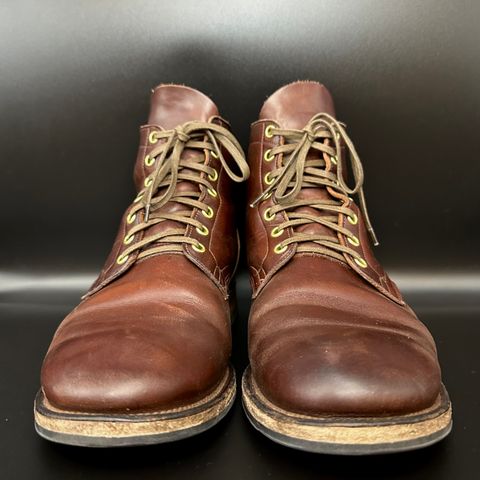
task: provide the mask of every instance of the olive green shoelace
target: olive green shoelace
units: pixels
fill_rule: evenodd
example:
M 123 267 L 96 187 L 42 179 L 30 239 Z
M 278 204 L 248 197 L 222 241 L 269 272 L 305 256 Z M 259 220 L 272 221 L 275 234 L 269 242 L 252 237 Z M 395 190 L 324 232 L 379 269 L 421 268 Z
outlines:
M 353 225 L 359 220 L 350 207 L 353 201 L 348 195 L 358 195 L 360 208 L 374 244 L 378 243 L 369 218 L 362 186 L 364 178 L 362 164 L 352 142 L 345 131 L 344 125 L 326 113 L 314 115 L 303 129 L 283 129 L 270 126 L 270 135 L 283 137 L 285 144 L 276 146 L 265 152 L 265 160 L 270 161 L 277 155 L 282 155 L 282 165 L 268 174 L 264 180 L 268 186 L 260 196 L 252 203 L 252 207 L 273 195 L 277 203 L 266 211 L 266 219 L 273 219 L 276 214 L 284 211 L 287 215 L 287 220 L 275 227 L 271 232 L 274 237 L 280 236 L 285 228 L 294 227 L 310 224 L 319 224 L 344 235 L 353 246 L 359 245 L 359 239 L 339 224 L 339 214 L 344 214 Z M 365 260 L 353 249 L 340 243 L 337 235 L 333 236 L 294 231 L 293 235 L 279 243 L 275 248 L 276 253 L 284 252 L 289 244 L 298 243 L 297 252 L 311 252 L 324 254 L 343 261 L 343 253 L 351 255 L 359 265 L 366 266 Z M 349 187 L 344 180 L 342 152 L 341 145 L 342 139 L 347 148 L 355 182 L 353 187 Z M 298 199 L 298 194 L 302 189 L 323 187 L 329 192 L 331 199 Z M 301 207 L 309 207 L 317 210 L 320 214 L 313 214 L 295 211 Z M 311 151 L 321 152 L 321 158 L 307 158 Z M 316 246 L 302 245 L 307 242 L 313 242 Z M 326 161 L 323 154 L 327 155 Z
M 151 133 L 150 143 L 159 143 L 144 160 L 149 165 L 156 165 L 155 169 L 145 180 L 145 188 L 139 192 L 127 217 L 127 224 L 133 224 L 137 216 L 143 216 L 142 220 L 130 228 L 124 239 L 124 243 L 128 246 L 117 260 L 119 264 L 124 263 L 133 252 L 139 251 L 138 259 L 156 253 L 167 251 L 182 251 L 183 244 L 191 244 L 196 251 L 205 252 L 205 246 L 200 242 L 185 235 L 187 226 L 192 226 L 201 234 L 207 236 L 209 232 L 206 226 L 192 216 L 193 208 L 199 209 L 206 218 L 212 218 L 215 211 L 201 199 L 203 192 L 214 197 L 218 195 L 212 183 L 217 180 L 219 173 L 212 167 L 204 163 L 207 154 L 219 159 L 223 168 L 232 180 L 239 182 L 246 180 L 249 175 L 249 168 L 240 144 L 229 130 L 217 124 L 209 122 L 192 121 L 170 130 L 161 130 Z M 146 234 L 141 240 L 134 241 L 137 234 L 165 221 L 173 221 L 186 226 L 182 228 L 169 228 L 151 235 Z M 227 151 L 240 171 L 239 175 L 232 171 L 222 153 L 222 148 Z M 168 213 L 161 208 L 168 202 L 175 202 L 184 208 Z M 200 186 L 190 191 L 176 188 L 181 181 Z M 185 149 L 202 151 L 200 155 L 190 158 L 182 158 Z

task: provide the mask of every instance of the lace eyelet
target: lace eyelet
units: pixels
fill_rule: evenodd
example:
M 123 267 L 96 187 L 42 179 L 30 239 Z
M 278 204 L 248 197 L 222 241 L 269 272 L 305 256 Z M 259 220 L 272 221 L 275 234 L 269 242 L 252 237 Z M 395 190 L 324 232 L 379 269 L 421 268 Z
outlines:
M 351 237 L 347 237 L 347 241 L 351 244 L 355 246 L 359 246 L 360 244 L 360 240 L 355 235 Z
M 206 248 L 205 247 L 202 243 L 198 242 L 197 243 L 197 244 L 192 245 L 192 248 L 196 251 L 200 253 L 201 253 L 205 252 Z
M 268 125 L 265 129 L 265 137 L 270 138 L 272 138 L 274 136 L 272 130 L 275 126 L 271 124 L 272 125 Z
M 148 155 L 146 155 L 144 159 L 144 161 L 145 165 L 149 167 L 153 165 L 155 162 L 155 157 L 151 157 Z
M 121 265 L 128 261 L 129 255 L 123 256 L 125 255 L 119 255 L 117 258 L 116 263 L 120 265 Z
M 362 268 L 367 268 L 368 265 L 366 261 L 362 258 L 354 258 L 355 263 L 358 265 Z
M 333 165 L 337 165 L 337 160 L 336 156 L 332 156 L 331 155 L 330 160 Z
M 274 248 L 274 252 L 277 254 L 279 254 L 283 253 L 287 250 L 288 246 L 286 245 L 282 247 L 281 244 L 277 244 Z
M 149 143 L 152 144 L 156 144 L 158 141 L 157 132 L 155 131 L 153 131 L 149 134 L 148 139 Z
M 217 197 L 217 193 L 215 189 L 207 189 L 207 193 L 208 192 L 210 196 L 215 197 L 213 198 Z
M 265 210 L 263 215 L 265 220 L 269 222 L 270 221 L 272 221 L 275 217 L 276 216 L 275 214 L 271 214 L 271 209 L 269 208 L 265 209 Z
M 264 180 L 267 185 L 271 185 L 273 183 L 274 179 L 270 177 L 270 172 L 267 172 L 264 178 Z
M 147 187 L 149 187 L 153 182 L 153 178 L 149 177 L 147 177 L 144 182 L 144 186 Z
M 214 213 L 213 209 L 209 206 L 208 205 L 206 212 L 205 210 L 201 210 L 203 216 L 205 216 L 207 218 L 212 218 L 214 214 Z
M 201 227 L 197 228 L 196 227 L 196 231 L 201 235 L 206 236 L 209 234 L 209 230 L 206 226 L 202 225 Z
M 140 192 L 134 200 L 134 203 L 137 203 L 143 198 L 144 192 Z
M 136 218 L 136 214 L 134 213 L 129 215 L 128 215 L 126 220 L 128 224 L 132 224 L 134 222 Z
M 353 216 L 347 216 L 347 219 L 352 225 L 356 225 L 358 222 L 358 217 L 354 212 Z
M 270 162 L 275 159 L 275 155 L 271 155 L 271 149 L 269 149 L 265 151 L 264 155 L 264 159 L 266 162 Z
M 218 173 L 214 168 L 213 173 L 214 171 L 213 175 L 208 175 L 208 179 L 212 181 L 216 181 L 218 178 Z
M 210 154 L 213 158 L 218 159 L 219 157 L 219 155 L 213 151 L 211 151 Z
M 271 232 L 271 236 L 275 238 L 281 236 L 283 234 L 284 230 L 285 229 L 279 229 L 278 225 L 277 227 L 274 227 Z
M 131 244 L 134 239 L 134 234 L 130 235 L 127 234 L 124 238 L 123 243 L 126 245 Z

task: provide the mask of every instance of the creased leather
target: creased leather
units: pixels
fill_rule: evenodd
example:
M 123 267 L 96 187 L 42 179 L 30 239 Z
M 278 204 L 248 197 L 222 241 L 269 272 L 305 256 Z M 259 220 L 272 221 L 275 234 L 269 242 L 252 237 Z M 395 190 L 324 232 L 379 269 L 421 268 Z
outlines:
M 205 253 L 196 252 L 191 246 L 185 246 L 184 251 L 187 257 L 210 277 L 227 299 L 229 297 L 228 286 L 232 277 L 238 249 L 236 229 L 232 221 L 235 209 L 233 200 L 236 189 L 229 177 L 223 171 L 219 160 L 207 155 L 206 163 L 216 169 L 219 173 L 217 189 L 219 194 L 216 198 L 203 194 L 200 200 L 210 206 L 216 214 L 211 220 L 203 217 L 198 209 L 194 209 L 193 216 L 198 217 L 211 233 Z M 156 125 L 145 125 L 140 128 L 140 144 L 134 170 L 134 182 L 138 191 L 142 189 L 145 178 L 150 174 L 153 167 L 146 167 L 144 159 L 155 146 L 148 143 L 148 137 L 151 132 L 163 128 L 172 128 L 171 120 L 166 120 L 168 113 L 175 112 L 174 119 L 182 121 L 194 115 L 200 120 L 207 121 L 219 113 L 212 101 L 199 92 L 194 94 L 186 87 L 177 87 L 182 95 L 186 95 L 186 105 L 195 105 L 196 109 L 192 112 L 183 112 L 183 116 L 175 110 L 181 102 L 178 91 L 168 85 L 153 90 L 150 119 L 166 122 L 167 127 Z M 117 264 L 116 260 L 126 247 L 123 242 L 126 230 L 126 214 L 124 214 L 112 251 L 108 257 L 100 274 L 84 298 L 94 294 L 130 269 L 137 260 L 138 252 L 132 253 L 124 264 Z M 196 232 L 194 228 L 188 227 L 185 234 L 204 243 L 206 238 Z M 175 222 L 167 221 L 155 227 L 155 232 L 171 228 Z M 180 205 L 173 203 L 163 207 L 171 212 L 181 209 Z M 174 96 L 175 100 L 166 105 L 158 106 L 169 97 L 165 91 Z M 184 182 L 176 188 L 189 189 L 191 184 Z M 215 120 L 223 126 L 228 127 L 228 122 L 221 120 Z M 223 151 L 225 158 L 229 158 L 228 153 Z M 138 223 L 141 218 L 137 218 L 134 224 Z M 187 150 L 186 155 L 192 155 Z M 138 238 L 143 238 L 143 232 Z
M 207 250 L 202 254 L 190 250 L 156 254 L 138 259 L 133 254 L 127 263 L 118 266 L 115 259 L 121 254 L 127 227 L 125 214 L 122 218 L 117 237 L 99 278 L 80 304 L 66 317 L 57 330 L 44 361 L 41 376 L 42 389 L 50 405 L 63 410 L 85 412 L 151 412 L 185 406 L 204 398 L 222 381 L 228 368 L 231 349 L 230 310 L 235 298 L 229 297 L 231 280 L 238 257 L 238 241 L 234 218 L 234 184 L 222 169 L 218 160 L 207 154 L 206 161 L 218 170 L 217 196 L 204 199 L 215 211 L 213 219 L 201 218 L 209 230 L 208 242 L 202 237 Z M 147 139 L 152 130 L 175 127 L 178 122 L 205 120 L 219 114 L 217 108 L 209 98 L 188 87 L 168 85 L 157 87 L 153 92 L 149 123 L 140 129 L 140 144 L 134 172 L 136 188 L 140 189 L 149 171 L 143 159 L 152 148 Z M 188 235 L 194 237 L 197 232 L 189 230 Z
M 270 221 L 265 220 L 264 211 L 275 201 L 273 196 L 253 208 L 247 207 L 247 254 L 254 299 L 249 318 L 249 357 L 254 381 L 268 400 L 287 411 L 315 416 L 385 416 L 411 413 L 430 407 L 439 396 L 441 385 L 441 375 L 434 342 L 429 332 L 402 298 L 400 293 L 373 254 L 360 210 L 355 206 L 351 207 L 360 220 L 353 226 L 341 213 L 339 223 L 361 240 L 356 250 L 368 263 L 367 269 L 360 268 L 346 253 L 343 261 L 316 253 L 298 252 L 294 243 L 281 255 L 274 253 L 274 246 L 293 232 L 287 228 L 280 237 L 272 238 L 272 228 L 284 221 L 283 212 Z M 259 120 L 252 124 L 248 158 L 251 172 L 248 182 L 248 198 L 249 204 L 263 192 L 265 174 L 280 165 L 280 159 L 268 162 L 263 158 L 265 150 L 275 145 L 279 138 L 266 138 L 265 129 L 270 123 L 282 128 L 301 128 L 313 115 L 323 112 L 334 114 L 333 100 L 325 87 L 315 82 L 295 82 L 284 87 L 267 99 L 261 111 Z M 322 191 L 313 188 L 301 192 L 302 198 L 321 198 Z M 339 241 L 345 245 L 346 237 L 338 232 Z M 329 228 L 309 224 L 300 228 Z

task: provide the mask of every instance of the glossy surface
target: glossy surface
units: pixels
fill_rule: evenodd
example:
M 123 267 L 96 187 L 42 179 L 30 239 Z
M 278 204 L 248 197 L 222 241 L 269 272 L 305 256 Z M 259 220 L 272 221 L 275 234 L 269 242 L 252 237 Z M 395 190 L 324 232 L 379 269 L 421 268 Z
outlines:
M 0 477 L 7 479 L 197 478 L 402 479 L 469 480 L 477 477 L 480 464 L 479 370 L 479 273 L 480 137 L 476 128 L 480 119 L 479 2 L 438 0 L 382 2 L 378 0 L 343 1 L 305 0 L 301 9 L 296 1 L 271 0 L 231 2 L 178 0 L 170 3 L 147 0 L 141 2 L 22 0 L 0 3 L 0 210 L 1 238 L 0 277 L 1 295 L 0 318 Z M 37 437 L 33 429 L 32 400 L 38 388 L 41 362 L 56 327 L 94 280 L 110 248 L 122 213 L 134 195 L 130 171 L 138 147 L 138 128 L 148 114 L 148 90 L 161 82 L 184 82 L 212 96 L 246 148 L 251 123 L 267 95 L 285 83 L 302 78 L 323 81 L 334 93 L 339 118 L 346 120 L 367 172 L 366 192 L 371 215 L 382 245 L 375 251 L 389 271 L 401 269 L 402 291 L 436 338 L 445 381 L 455 406 L 454 431 L 446 441 L 428 450 L 393 457 L 349 459 L 307 455 L 277 446 L 252 430 L 238 405 L 223 423 L 206 435 L 174 445 L 127 450 L 91 451 L 52 445 Z M 234 360 L 239 374 L 246 365 L 246 323 L 249 294 L 244 289 L 240 299 L 241 315 L 235 324 Z
M 171 158 L 180 147 L 178 162 L 199 159 L 211 168 L 222 166 L 221 179 L 213 185 L 218 189 L 218 201 L 210 207 L 217 211 L 211 234 L 201 245 L 192 227 L 180 217 L 173 214 L 187 210 L 191 219 L 200 216 L 200 209 L 206 209 L 211 198 L 198 187 L 201 172 L 193 162 L 190 169 L 180 164 L 163 180 L 154 180 L 161 185 L 173 182 L 175 194 L 163 204 L 152 203 L 150 217 L 158 216 L 151 222 L 140 223 L 138 232 L 127 226 L 134 205 L 129 206 L 120 223 L 119 232 L 101 273 L 83 300 L 63 321 L 54 335 L 41 369 L 41 392 L 45 395 L 45 403 L 64 412 L 108 414 L 117 411 L 133 415 L 146 411 L 166 411 L 174 408 L 183 408 L 208 397 L 218 387 L 229 369 L 229 357 L 231 351 L 230 318 L 230 301 L 226 298 L 238 253 L 234 210 L 233 180 L 224 173 L 223 164 L 211 155 L 205 159 L 205 151 L 193 142 L 186 126 L 195 121 L 200 122 L 200 139 L 208 134 L 214 143 L 216 132 L 207 131 L 215 121 L 221 129 L 219 142 L 231 133 L 221 126 L 216 105 L 201 92 L 184 86 L 160 85 L 151 92 L 151 108 L 147 125 L 140 128 L 140 142 L 134 177 L 139 193 L 147 195 L 142 185 L 150 173 L 152 176 L 159 174 L 147 171 L 143 161 L 146 153 L 157 159 L 160 170 L 169 165 Z M 170 130 L 175 143 L 166 143 L 172 152 L 166 150 L 164 157 L 150 145 L 160 138 L 160 127 Z M 198 208 L 182 202 L 181 192 L 195 192 L 187 200 L 202 200 Z M 188 237 L 198 244 L 176 243 L 169 238 Z M 150 204 L 143 205 L 137 210 L 137 217 L 145 218 Z M 126 247 L 134 235 L 142 248 Z M 239 146 L 238 155 L 249 172 Z M 223 162 L 233 161 L 227 150 Z M 73 427 L 67 434 L 79 433 Z M 160 195 L 161 187 L 151 194 Z M 201 255 L 192 255 L 191 247 Z
M 2 320 L 2 346 L 0 353 L 1 384 L 0 473 L 1 478 L 96 479 L 162 478 L 171 479 L 211 478 L 254 479 L 272 478 L 279 479 L 402 479 L 469 480 L 476 477 L 480 462 L 478 455 L 480 448 L 479 386 L 480 356 L 478 349 L 480 307 L 477 297 L 464 292 L 443 291 L 440 295 L 430 292 L 410 291 L 407 298 L 433 333 L 437 341 L 444 377 L 455 407 L 453 432 L 444 442 L 427 449 L 405 454 L 358 458 L 342 458 L 302 453 L 275 444 L 256 432 L 245 417 L 239 402 L 223 422 L 209 432 L 177 444 L 132 449 L 88 450 L 51 444 L 37 436 L 33 429 L 32 400 L 38 387 L 38 374 L 42 358 L 58 323 L 77 301 L 80 290 L 51 290 L 39 291 L 12 291 L 1 295 L 0 316 Z M 242 372 L 247 363 L 245 327 L 250 293 L 244 276 L 239 283 L 240 314 L 234 325 L 234 363 L 238 373 Z M 20 359 L 16 362 L 10 361 L 13 356 Z
M 430 408 L 437 402 L 441 391 L 441 374 L 434 341 L 428 331 L 403 300 L 398 290 L 374 255 L 366 229 L 366 217 L 350 197 L 343 173 L 352 161 L 354 150 L 349 139 L 334 118 L 334 100 L 323 84 L 310 81 L 297 81 L 284 86 L 270 95 L 261 108 L 258 121 L 252 125 L 248 157 L 251 173 L 248 183 L 248 204 L 246 236 L 248 266 L 254 295 L 249 321 L 249 352 L 252 382 L 267 401 L 301 421 L 300 415 L 320 416 L 331 415 L 340 422 L 350 417 L 374 417 L 414 414 Z M 279 142 L 290 145 L 293 151 L 279 155 L 275 163 L 265 164 L 263 152 L 268 148 L 280 149 Z M 277 176 L 273 196 L 266 198 L 262 177 Z M 362 243 L 354 250 L 346 248 L 345 229 Z M 273 226 L 286 227 L 282 237 L 285 247 L 270 235 Z M 266 138 L 266 125 L 276 124 L 272 139 Z M 354 179 L 359 188 L 363 185 L 356 172 L 362 167 L 357 164 Z M 309 151 L 303 166 L 298 151 Z M 264 411 L 267 421 L 274 422 L 274 413 Z M 332 155 L 339 159 L 336 166 L 327 161 Z M 287 433 L 287 427 L 276 427 L 278 433 Z M 306 132 L 291 139 L 298 128 Z M 389 438 L 391 442 L 402 442 L 398 436 Z M 272 210 L 272 220 L 263 214 Z M 246 403 L 251 414 L 252 403 L 247 399 Z M 331 147 L 334 137 L 340 142 Z M 319 436 L 314 442 L 329 439 Z M 296 172 L 300 166 L 303 176 Z M 289 188 L 281 186 L 285 180 Z M 354 215 L 355 221 L 346 221 Z

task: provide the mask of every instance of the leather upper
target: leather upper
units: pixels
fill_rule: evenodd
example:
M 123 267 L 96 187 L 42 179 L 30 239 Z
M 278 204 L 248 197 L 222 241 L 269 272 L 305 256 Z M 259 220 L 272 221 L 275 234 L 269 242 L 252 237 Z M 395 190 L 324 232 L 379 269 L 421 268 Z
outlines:
M 208 275 L 218 286 L 227 299 L 229 294 L 228 287 L 236 265 L 239 245 L 234 219 L 234 209 L 232 181 L 221 167 L 219 160 L 209 154 L 207 163 L 219 172 L 217 184 L 218 197 L 213 197 L 205 193 L 201 197 L 202 201 L 213 209 L 215 216 L 210 219 L 205 218 L 197 209 L 193 212 L 194 216 L 199 217 L 211 233 L 208 247 L 204 253 L 197 252 L 189 245 L 184 246 L 184 254 Z M 190 120 L 206 121 L 219 115 L 218 109 L 212 101 L 202 93 L 188 87 L 175 85 L 161 85 L 152 91 L 151 106 L 148 123 L 140 128 L 140 143 L 134 169 L 134 180 L 138 193 L 142 188 L 146 177 L 152 172 L 154 167 L 146 165 L 144 159 L 156 146 L 148 141 L 150 133 L 163 129 L 170 129 Z M 119 265 L 116 260 L 126 248 L 123 240 L 129 228 L 136 225 L 141 219 L 137 217 L 131 225 L 127 224 L 128 208 L 121 220 L 119 229 L 111 252 L 99 276 L 86 296 L 91 295 L 128 270 L 136 262 L 137 254 L 130 255 L 127 262 Z M 204 243 L 205 239 L 195 229 L 189 228 L 185 234 Z M 177 211 L 182 207 L 172 203 L 165 205 L 164 210 L 171 212 Z M 167 221 L 155 227 L 154 231 L 171 228 L 173 223 Z M 177 185 L 177 189 L 187 189 L 191 187 L 186 181 Z M 227 127 L 227 123 L 222 118 L 216 118 L 215 122 Z M 184 156 L 194 156 L 195 152 L 185 150 Z
M 312 414 L 381 415 L 419 411 L 433 404 L 439 393 L 440 375 L 434 342 L 427 330 L 410 309 L 400 306 L 383 296 L 354 272 L 349 266 L 326 258 L 317 258 L 304 254 L 295 257 L 273 277 L 255 300 L 251 310 L 249 328 L 249 344 L 251 363 L 255 380 L 266 397 L 275 404 L 289 411 Z
M 61 324 L 46 356 L 42 370 L 42 384 L 45 395 L 51 404 L 64 410 L 101 412 L 110 411 L 142 411 L 172 408 L 195 402 L 215 388 L 225 375 L 231 348 L 229 307 L 216 285 L 182 254 L 168 254 L 145 259 L 134 265 L 128 272 L 80 304 Z
M 283 212 L 272 219 L 265 219 L 265 210 L 276 203 L 275 194 L 247 210 L 247 253 L 254 299 L 249 322 L 249 351 L 253 378 L 264 395 L 274 404 L 289 411 L 313 415 L 385 415 L 414 412 L 431 406 L 439 395 L 441 379 L 434 341 L 426 328 L 404 302 L 398 290 L 373 255 L 360 209 L 353 205 L 358 221 L 354 226 L 339 213 L 338 223 L 353 232 L 361 243 L 356 247 L 368 265 L 361 269 L 347 253 L 342 261 L 315 253 L 299 253 L 294 242 L 282 253 L 274 253 L 274 246 L 295 232 L 287 227 L 281 236 L 272 236 L 272 229 L 288 219 L 288 213 Z M 322 112 L 334 115 L 333 101 L 326 87 L 315 82 L 295 82 L 275 92 L 264 104 L 259 120 L 252 125 L 248 158 L 251 174 L 248 184 L 248 199 L 250 203 L 265 190 L 265 174 L 279 166 L 279 159 L 268 162 L 264 159 L 265 150 L 282 141 L 280 137 L 267 138 L 266 127 L 271 124 L 283 129 L 302 129 L 312 116 Z M 302 199 L 324 199 L 328 194 L 324 187 L 304 189 L 300 193 Z M 299 227 L 305 232 L 321 229 L 328 233 L 328 226 L 313 224 Z M 339 242 L 345 244 L 346 237 L 338 232 Z M 327 168 L 335 168 L 327 161 Z
M 127 212 L 123 217 L 112 251 L 99 277 L 82 302 L 67 316 L 58 329 L 44 361 L 41 377 L 42 388 L 48 401 L 55 407 L 65 410 L 87 412 L 164 410 L 190 404 L 209 394 L 223 379 L 227 371 L 231 349 L 230 318 L 230 283 L 238 258 L 238 240 L 234 222 L 233 183 L 221 168 L 218 160 L 206 152 L 205 163 L 215 167 L 219 174 L 215 184 L 217 196 L 201 195 L 214 214 L 211 218 L 201 217 L 209 232 L 207 237 L 198 235 L 194 228 L 187 227 L 186 235 L 201 240 L 206 247 L 205 252 L 196 252 L 189 243 L 179 252 L 163 252 L 138 259 L 132 254 L 126 263 L 119 264 L 116 260 L 125 248 L 124 240 L 127 229 L 133 226 L 127 222 Z M 227 123 L 218 118 L 218 110 L 210 99 L 198 91 L 183 86 L 163 85 L 153 90 L 148 125 L 141 127 L 140 146 L 135 167 L 135 183 L 139 191 L 149 171 L 144 159 L 152 148 L 148 140 L 149 133 L 156 129 L 171 129 L 180 124 L 194 120 Z M 150 228 L 159 229 L 175 226 L 173 221 L 166 221 Z M 180 208 L 172 203 L 164 204 L 165 211 L 174 212 Z M 177 188 L 192 189 L 190 182 L 179 182 Z M 192 217 L 201 215 L 197 208 L 193 208 Z M 186 150 L 183 155 L 191 156 L 199 153 Z

